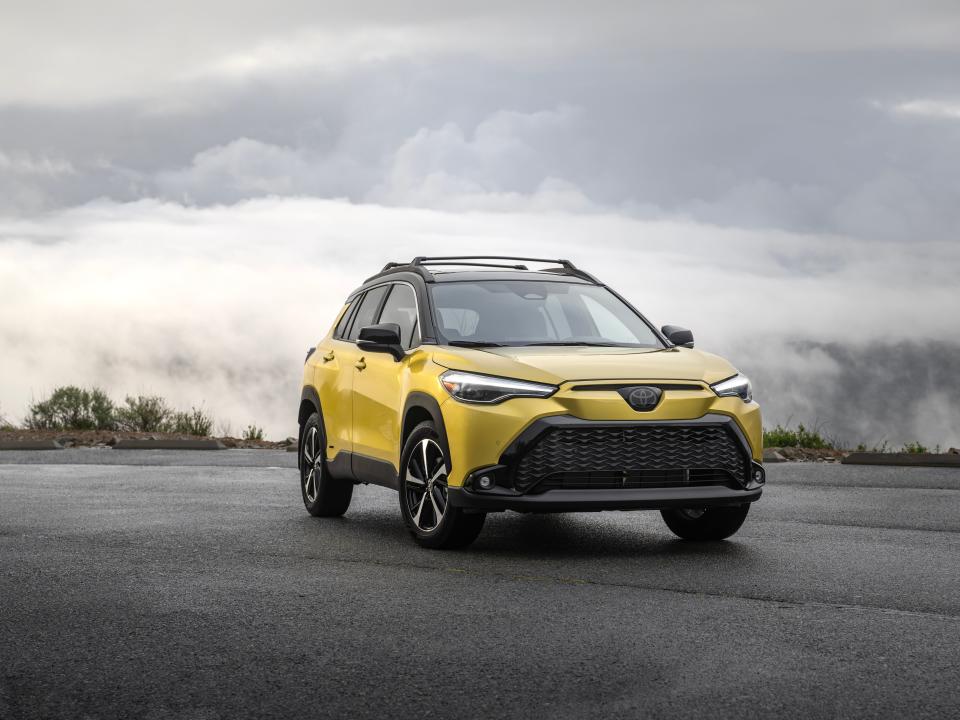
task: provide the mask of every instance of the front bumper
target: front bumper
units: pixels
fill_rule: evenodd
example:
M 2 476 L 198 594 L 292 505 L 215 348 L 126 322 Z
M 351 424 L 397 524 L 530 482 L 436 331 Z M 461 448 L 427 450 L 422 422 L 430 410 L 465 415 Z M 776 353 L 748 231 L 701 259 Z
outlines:
M 616 390 L 625 383 L 609 381 L 609 385 L 583 385 L 581 381 L 572 381 L 561 386 L 557 393 L 548 398 L 517 398 L 491 405 L 461 403 L 449 397 L 440 404 L 442 418 L 449 447 L 451 467 L 448 482 L 451 487 L 463 486 L 475 471 L 503 462 L 503 455 L 529 436 L 532 427 L 551 417 L 565 417 L 596 424 L 639 423 L 646 425 L 679 421 L 695 423 L 706 416 L 723 416 L 732 421 L 746 443 L 750 461 L 762 462 L 761 420 L 759 407 L 755 402 L 745 403 L 738 397 L 719 397 L 705 385 L 698 389 L 691 383 L 680 386 L 663 384 L 663 399 L 653 411 L 640 413 L 634 410 Z
M 694 487 L 609 489 L 570 490 L 564 489 L 554 489 L 538 494 L 523 495 L 505 488 L 496 488 L 486 492 L 472 491 L 465 488 L 448 488 L 449 502 L 455 507 L 482 512 L 493 512 L 509 510 L 520 512 L 584 512 L 614 510 L 660 509 L 669 508 L 727 506 L 751 503 L 759 499 L 762 493 L 762 487 L 746 490 L 738 490 L 721 486 Z
M 708 414 L 696 419 L 667 420 L 596 421 L 567 416 L 552 416 L 535 420 L 501 453 L 498 463 L 476 469 L 466 477 L 462 487 L 450 487 L 450 501 L 454 506 L 481 511 L 509 510 L 543 512 L 644 509 L 738 505 L 758 500 L 766 477 L 762 466 L 752 458 L 750 443 L 731 416 Z

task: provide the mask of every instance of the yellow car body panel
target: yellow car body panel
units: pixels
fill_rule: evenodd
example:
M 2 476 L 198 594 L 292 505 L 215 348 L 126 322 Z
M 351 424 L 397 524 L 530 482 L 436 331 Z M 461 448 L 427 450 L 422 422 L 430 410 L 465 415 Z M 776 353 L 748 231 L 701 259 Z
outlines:
M 362 356 L 367 366 L 363 370 L 354 371 L 354 452 L 390 463 L 398 472 L 401 445 L 400 441 L 404 402 L 411 392 L 422 392 L 432 394 L 440 401 L 439 392 L 440 386 L 435 372 L 436 366 L 430 369 L 429 352 L 422 349 L 409 351 L 399 363 L 387 354 L 366 352 Z
M 730 363 L 716 355 L 690 348 L 672 348 L 668 350 L 592 347 L 508 347 L 483 349 L 439 348 L 433 353 L 433 360 L 439 364 L 456 369 L 551 384 L 581 380 L 691 380 L 711 384 L 735 375 L 737 371 Z
M 317 393 L 320 405 L 323 410 L 328 450 L 327 454 L 332 457 L 341 450 L 352 452 L 352 375 L 350 371 L 359 356 L 355 344 L 332 339 L 333 327 L 305 363 L 303 383 L 305 388 L 311 388 Z M 348 309 L 345 304 L 334 321 L 334 328 Z

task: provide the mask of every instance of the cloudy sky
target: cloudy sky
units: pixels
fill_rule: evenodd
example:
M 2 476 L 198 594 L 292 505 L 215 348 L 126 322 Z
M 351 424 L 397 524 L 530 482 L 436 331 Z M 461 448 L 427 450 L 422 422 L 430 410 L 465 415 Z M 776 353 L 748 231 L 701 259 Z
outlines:
M 160 392 L 182 406 L 201 402 L 236 430 L 255 421 L 275 437 L 291 432 L 303 350 L 319 338 L 346 292 L 386 261 L 428 252 L 504 251 L 568 256 L 621 289 L 656 322 L 691 326 L 701 347 L 726 354 L 755 380 L 769 422 L 805 422 L 854 444 L 913 441 L 960 445 L 960 287 L 960 5 L 954 2 L 533 2 L 194 2 L 0 2 L 0 413 L 17 421 L 30 400 L 63 383 L 99 384 L 114 394 Z

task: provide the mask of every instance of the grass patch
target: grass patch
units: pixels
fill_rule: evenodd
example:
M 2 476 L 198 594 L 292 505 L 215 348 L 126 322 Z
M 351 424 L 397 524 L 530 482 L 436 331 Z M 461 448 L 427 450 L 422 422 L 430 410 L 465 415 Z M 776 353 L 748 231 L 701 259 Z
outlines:
M 214 423 L 213 417 L 205 413 L 202 408 L 197 408 L 193 407 L 189 412 L 175 412 L 170 423 L 170 432 L 200 436 L 209 436 L 212 430 Z
M 243 431 L 243 440 L 264 441 L 264 432 L 262 428 L 251 424 Z
M 16 430 L 16 427 L 8 421 L 0 410 L 0 431 L 9 431 Z
M 835 444 L 823 436 L 817 429 L 809 430 L 801 423 L 794 429 L 779 424 L 772 429 L 763 431 L 763 441 L 765 447 L 794 447 L 812 449 L 835 449 Z

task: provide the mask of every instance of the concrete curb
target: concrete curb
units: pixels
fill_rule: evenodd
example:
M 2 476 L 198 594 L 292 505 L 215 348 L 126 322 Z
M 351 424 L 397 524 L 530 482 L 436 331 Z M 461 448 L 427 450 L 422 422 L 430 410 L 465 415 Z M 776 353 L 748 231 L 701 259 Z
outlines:
M 771 449 L 768 448 L 763 450 L 763 457 L 762 459 L 764 464 L 773 463 L 780 463 L 787 462 L 787 459 L 779 453 Z
M 37 450 L 60 450 L 64 449 L 62 445 L 55 440 L 0 440 L 0 451 Z
M 220 441 L 207 439 L 184 440 L 168 439 L 122 439 L 117 441 L 113 448 L 118 450 L 151 449 L 176 450 L 221 450 L 227 448 Z
M 898 466 L 935 467 L 953 467 L 960 468 L 960 455 L 952 454 L 944 454 L 922 453 L 917 454 L 907 453 L 892 453 L 854 452 L 842 459 L 842 464 Z

